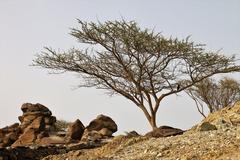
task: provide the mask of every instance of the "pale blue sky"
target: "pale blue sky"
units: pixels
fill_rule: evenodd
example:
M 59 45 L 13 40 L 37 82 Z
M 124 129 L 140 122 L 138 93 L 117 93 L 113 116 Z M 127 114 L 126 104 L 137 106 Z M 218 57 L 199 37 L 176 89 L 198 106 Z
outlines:
M 17 116 L 22 114 L 20 107 L 23 102 L 41 103 L 49 107 L 57 118 L 73 121 L 78 118 L 86 125 L 100 113 L 111 116 L 119 126 L 119 132 L 134 130 L 143 133 L 150 129 L 150 128 L 142 112 L 130 102 L 120 97 L 116 97 L 110 98 L 101 91 L 96 89 L 82 88 L 74 90 L 74 87 L 78 85 L 78 80 L 76 74 L 49 75 L 46 70 L 34 68 L 29 66 L 35 54 L 40 52 L 44 46 L 50 46 L 54 48 L 63 50 L 74 46 L 81 47 L 69 34 L 69 28 L 77 26 L 76 18 L 89 21 L 103 20 L 114 20 L 124 18 L 127 20 L 135 20 L 143 27 L 147 27 L 154 28 L 166 36 L 176 36 L 181 38 L 191 35 L 194 41 L 207 44 L 207 49 L 216 50 L 223 48 L 223 52 L 228 55 L 233 54 L 240 54 L 240 0 L 126 0 L 117 1 L 113 0 L 20 0 L 0 0 L 0 127 L 6 126 L 18 121 Z M 192 101 L 182 94 L 178 97 L 173 96 L 166 99 L 162 102 L 158 114 L 158 125 L 168 125 L 185 129 L 189 128 L 201 120 L 201 116 L 198 113 Z M 240 74 L 234 74 L 236 78 L 240 79 Z

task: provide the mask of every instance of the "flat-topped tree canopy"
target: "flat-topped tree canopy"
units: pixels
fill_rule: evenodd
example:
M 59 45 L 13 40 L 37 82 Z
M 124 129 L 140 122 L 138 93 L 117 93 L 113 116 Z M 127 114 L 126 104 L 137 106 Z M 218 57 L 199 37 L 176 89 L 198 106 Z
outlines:
M 132 101 L 143 111 L 153 129 L 157 127 L 156 122 L 156 114 L 162 99 L 167 96 L 180 92 L 207 78 L 219 73 L 223 73 L 236 72 L 240 71 L 240 66 L 235 63 L 236 59 L 234 56 L 228 57 L 217 52 L 207 52 L 202 44 L 196 44 L 188 38 L 180 40 L 176 38 L 167 38 L 151 29 L 141 29 L 135 21 L 107 21 L 103 23 L 99 22 L 86 22 L 79 20 L 79 28 L 71 28 L 71 34 L 82 44 L 86 44 L 87 48 L 79 49 L 73 48 L 65 52 L 60 53 L 53 49 L 48 47 L 42 53 L 38 54 L 33 62 L 33 66 L 39 66 L 56 71 L 68 71 L 78 73 L 83 80 L 79 87 L 94 87 L 106 90 L 110 95 L 119 94 Z

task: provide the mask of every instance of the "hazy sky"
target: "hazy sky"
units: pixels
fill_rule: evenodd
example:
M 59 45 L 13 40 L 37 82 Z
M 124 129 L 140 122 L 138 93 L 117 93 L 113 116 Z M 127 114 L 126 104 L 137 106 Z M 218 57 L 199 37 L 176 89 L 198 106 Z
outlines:
M 79 80 L 76 74 L 49 75 L 47 70 L 35 68 L 29 66 L 37 53 L 42 51 L 44 46 L 50 46 L 54 48 L 63 50 L 75 46 L 81 48 L 74 38 L 69 35 L 69 28 L 77 25 L 76 18 L 89 21 L 101 20 L 100 21 L 121 19 L 122 17 L 128 20 L 135 20 L 143 27 L 155 28 L 156 31 L 162 32 L 163 35 L 183 38 L 191 35 L 194 41 L 207 44 L 207 48 L 213 50 L 223 49 L 222 51 L 228 55 L 233 54 L 240 54 L 240 0 L 130 0 L 52 0 L 0 0 L 0 127 L 6 126 L 18 121 L 17 117 L 22 114 L 20 108 L 23 102 L 41 103 L 47 106 L 58 119 L 64 119 L 69 121 L 73 121 L 78 118 L 86 125 L 99 114 L 106 114 L 113 118 L 119 126 L 119 132 L 135 130 L 141 133 L 147 132 L 150 128 L 142 112 L 131 102 L 121 97 L 109 97 L 100 90 L 85 88 L 75 89 Z M 161 104 L 158 114 L 158 125 L 168 125 L 185 129 L 189 128 L 201 120 L 201 117 L 196 108 L 191 100 L 182 93 L 179 97 L 174 96 L 166 98 Z M 240 75 L 234 74 L 236 78 L 240 79 Z

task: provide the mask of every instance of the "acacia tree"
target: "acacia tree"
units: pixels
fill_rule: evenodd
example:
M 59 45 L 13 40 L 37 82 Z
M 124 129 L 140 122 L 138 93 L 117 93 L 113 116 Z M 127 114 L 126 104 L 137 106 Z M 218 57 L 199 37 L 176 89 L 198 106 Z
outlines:
M 210 113 L 212 113 L 216 111 L 225 107 L 232 106 L 235 102 L 240 100 L 240 83 L 234 79 L 225 77 L 216 82 L 213 78 L 207 78 L 191 87 L 186 90 L 186 93 L 195 101 L 197 108 L 201 115 L 206 116 L 204 113 L 204 104 L 206 104 L 208 108 Z
M 166 97 L 182 91 L 190 87 L 206 78 L 219 73 L 226 73 L 240 70 L 240 66 L 235 64 L 235 56 L 227 57 L 218 53 L 210 52 L 206 52 L 203 45 L 194 43 L 187 38 L 182 40 L 164 37 L 159 33 L 155 33 L 154 30 L 146 29 L 141 29 L 134 20 L 128 22 L 124 20 L 118 21 L 109 21 L 102 23 L 86 22 L 79 20 L 79 28 L 71 28 L 71 35 L 77 39 L 79 43 L 84 44 L 82 49 L 73 48 L 65 52 L 60 53 L 51 48 L 46 48 L 42 53 L 38 54 L 33 62 L 33 66 L 39 66 L 56 71 L 64 72 L 67 71 L 78 73 L 82 79 L 81 83 L 78 87 L 93 87 L 105 90 L 111 95 L 117 94 L 123 96 L 134 103 L 138 107 L 142 110 L 148 121 L 153 129 L 157 128 L 156 119 L 156 115 L 162 100 Z

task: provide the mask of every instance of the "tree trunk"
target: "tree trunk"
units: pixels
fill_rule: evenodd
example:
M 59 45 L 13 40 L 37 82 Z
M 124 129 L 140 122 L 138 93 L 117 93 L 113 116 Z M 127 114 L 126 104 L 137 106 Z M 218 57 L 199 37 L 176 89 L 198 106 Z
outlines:
M 156 129 L 157 128 L 156 121 L 156 114 L 155 114 L 151 116 L 151 118 L 150 122 L 149 122 L 152 128 L 152 130 Z
M 139 105 L 139 106 L 142 110 L 144 114 L 152 128 L 152 130 L 156 129 L 157 128 L 156 121 L 156 112 L 152 111 L 150 116 L 149 112 L 146 110 L 146 109 L 144 105 Z

